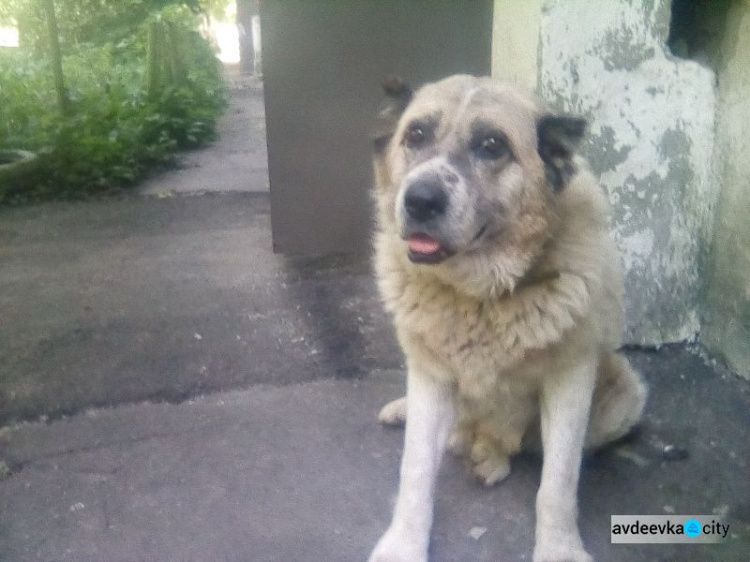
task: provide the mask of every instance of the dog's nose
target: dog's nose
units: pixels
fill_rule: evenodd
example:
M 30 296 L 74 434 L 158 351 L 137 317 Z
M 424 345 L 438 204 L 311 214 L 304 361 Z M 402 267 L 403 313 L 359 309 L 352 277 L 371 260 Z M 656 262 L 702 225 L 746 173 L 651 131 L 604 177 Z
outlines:
M 410 186 L 405 193 L 404 205 L 406 211 L 411 218 L 418 221 L 426 221 L 444 213 L 447 207 L 448 201 L 448 197 L 444 189 L 439 183 L 432 181 L 418 181 Z

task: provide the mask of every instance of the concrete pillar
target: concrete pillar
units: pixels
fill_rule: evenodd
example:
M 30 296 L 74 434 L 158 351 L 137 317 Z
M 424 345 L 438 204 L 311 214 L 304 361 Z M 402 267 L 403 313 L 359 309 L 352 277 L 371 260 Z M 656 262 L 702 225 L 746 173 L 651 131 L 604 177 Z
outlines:
M 492 76 L 508 80 L 535 91 L 538 86 L 540 37 L 539 36 L 542 15 L 541 8 L 542 0 L 495 0 L 493 18 L 492 57 Z
M 706 307 L 706 320 L 702 339 L 708 349 L 724 358 L 732 368 L 744 376 L 750 379 L 750 157 L 750 106 L 747 101 L 750 94 L 750 0 L 734 0 L 729 12 L 722 44 L 718 71 L 719 97 L 716 136 L 716 162 L 721 181 L 721 191 L 715 219 Z

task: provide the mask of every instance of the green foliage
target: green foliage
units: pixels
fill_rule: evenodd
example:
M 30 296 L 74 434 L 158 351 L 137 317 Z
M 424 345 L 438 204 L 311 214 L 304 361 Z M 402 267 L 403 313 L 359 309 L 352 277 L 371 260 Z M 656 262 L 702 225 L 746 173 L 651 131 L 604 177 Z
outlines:
M 179 36 L 179 51 L 170 55 L 179 59 L 180 76 L 162 82 L 158 91 L 150 97 L 146 92 L 146 62 L 147 24 L 143 22 L 116 44 L 90 45 L 65 54 L 63 67 L 72 107 L 69 116 L 62 116 L 57 109 L 51 71 L 48 62 L 31 52 L 0 52 L 0 149 L 24 149 L 40 152 L 40 171 L 29 185 L 0 185 L 0 205 L 45 198 L 67 198 L 112 191 L 135 183 L 154 167 L 170 165 L 177 150 L 201 145 L 214 136 L 216 121 L 226 106 L 226 96 L 219 63 L 207 42 L 196 31 L 195 15 L 183 7 L 171 6 L 150 15 Z
M 185 8 L 195 14 L 209 9 L 213 10 L 217 0 L 55 0 L 55 7 L 59 28 L 61 45 L 64 51 L 72 51 L 86 44 L 100 45 L 106 43 L 116 43 L 130 36 L 134 30 L 153 14 L 169 7 Z M 36 53 L 43 53 L 46 47 L 44 15 L 40 5 L 41 0 L 1 0 L 0 5 L 0 23 L 17 23 L 23 44 Z
M 230 0 L 200 0 L 200 9 L 206 13 L 211 17 L 220 20 L 224 20 L 227 16 Z

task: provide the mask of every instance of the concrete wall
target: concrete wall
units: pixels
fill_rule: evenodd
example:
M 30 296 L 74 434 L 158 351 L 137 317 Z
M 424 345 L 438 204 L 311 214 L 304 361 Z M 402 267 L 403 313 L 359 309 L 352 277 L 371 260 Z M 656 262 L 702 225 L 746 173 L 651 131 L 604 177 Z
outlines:
M 728 15 L 719 58 L 718 73 L 720 89 L 716 139 L 717 143 L 716 160 L 722 187 L 716 215 L 705 324 L 702 340 L 710 350 L 720 355 L 738 372 L 750 378 L 750 105 L 748 101 L 750 94 L 750 0 L 734 1 Z
M 715 73 L 695 62 L 672 57 L 666 47 L 670 16 L 669 0 L 610 0 L 593 3 L 589 0 L 541 0 L 528 3 L 538 5 L 536 12 L 522 0 L 496 0 L 494 18 L 496 31 L 513 26 L 513 18 L 522 13 L 521 25 L 529 25 L 531 38 L 519 33 L 493 37 L 493 72 L 499 76 L 513 75 L 517 81 L 533 86 L 557 109 L 584 115 L 590 122 L 590 135 L 582 149 L 600 178 L 613 206 L 613 234 L 623 254 L 626 271 L 627 340 L 632 343 L 652 345 L 694 338 L 699 330 L 714 206 L 717 196 L 717 183 L 713 170 L 715 97 Z M 523 62 L 514 59 L 519 53 L 527 59 Z M 537 49 L 528 44 L 536 39 Z
M 495 0 L 494 7 L 492 33 L 492 76 L 508 80 L 532 90 L 538 89 L 538 63 L 542 0 Z

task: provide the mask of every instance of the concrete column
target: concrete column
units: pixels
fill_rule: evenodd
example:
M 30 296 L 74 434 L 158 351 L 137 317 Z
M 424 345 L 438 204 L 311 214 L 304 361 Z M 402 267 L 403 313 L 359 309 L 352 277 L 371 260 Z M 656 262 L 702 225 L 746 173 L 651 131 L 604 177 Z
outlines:
M 717 142 L 716 159 L 721 182 L 721 191 L 715 219 L 706 307 L 706 319 L 702 340 L 709 350 L 723 357 L 732 368 L 744 376 L 750 378 L 750 161 L 750 106 L 747 101 L 750 94 L 750 0 L 734 1 L 728 15 L 720 56 L 720 65 L 718 70 L 719 96 L 716 138 Z
M 538 87 L 540 34 L 541 15 L 541 0 L 494 0 L 492 51 L 492 76 L 508 80 L 535 91 Z

